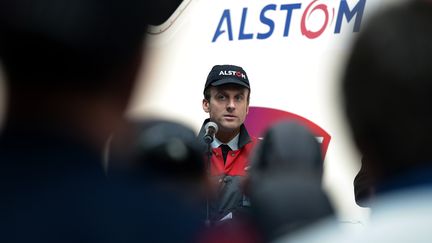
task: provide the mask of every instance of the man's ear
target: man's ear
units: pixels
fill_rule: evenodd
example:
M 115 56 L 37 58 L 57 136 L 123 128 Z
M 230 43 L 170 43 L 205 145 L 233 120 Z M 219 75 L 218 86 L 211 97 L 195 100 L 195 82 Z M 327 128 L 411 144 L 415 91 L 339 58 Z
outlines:
M 210 110 L 209 105 L 209 101 L 207 99 L 203 99 L 202 104 L 203 110 L 207 113 L 209 113 Z

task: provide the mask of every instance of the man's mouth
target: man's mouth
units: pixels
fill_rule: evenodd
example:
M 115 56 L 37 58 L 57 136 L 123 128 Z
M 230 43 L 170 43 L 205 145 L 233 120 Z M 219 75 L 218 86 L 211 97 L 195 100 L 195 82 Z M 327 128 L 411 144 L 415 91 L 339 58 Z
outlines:
M 231 121 L 236 119 L 236 116 L 232 115 L 224 115 L 224 119 Z

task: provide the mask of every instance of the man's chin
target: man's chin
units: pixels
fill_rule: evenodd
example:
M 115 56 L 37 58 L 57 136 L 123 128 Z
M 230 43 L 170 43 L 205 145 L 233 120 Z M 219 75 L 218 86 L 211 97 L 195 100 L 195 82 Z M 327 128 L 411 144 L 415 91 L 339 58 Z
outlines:
M 238 130 L 241 124 L 231 124 L 227 125 L 225 124 L 221 124 L 221 127 L 219 129 L 220 131 L 229 132 L 233 132 Z

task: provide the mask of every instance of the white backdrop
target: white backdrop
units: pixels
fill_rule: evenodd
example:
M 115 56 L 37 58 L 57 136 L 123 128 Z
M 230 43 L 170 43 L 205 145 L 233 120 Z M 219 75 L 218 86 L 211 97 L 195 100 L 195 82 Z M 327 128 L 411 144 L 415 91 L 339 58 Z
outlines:
M 356 206 L 354 201 L 352 181 L 359 167 L 359 156 L 353 146 L 346 128 L 338 93 L 340 71 L 342 67 L 352 39 L 357 35 L 354 29 L 357 14 L 363 17 L 359 24 L 364 24 L 371 12 L 391 1 L 367 0 L 226 0 L 185 0 L 175 14 L 163 25 L 151 28 L 149 36 L 149 51 L 146 62 L 144 75 L 142 75 L 129 111 L 130 116 L 142 117 L 153 116 L 173 119 L 184 123 L 198 130 L 203 120 L 208 117 L 201 107 L 203 86 L 208 73 L 214 64 L 235 64 L 243 67 L 249 76 L 252 90 L 250 105 L 273 108 L 291 112 L 306 118 L 317 124 L 332 136 L 325 160 L 324 185 L 337 209 L 339 218 L 350 222 L 367 221 L 369 211 Z M 340 22 L 340 33 L 335 33 L 339 12 L 341 4 L 354 14 L 349 21 L 346 14 Z M 310 32 L 317 32 L 323 27 L 324 31 L 315 38 L 309 38 L 302 34 L 302 22 Z M 257 39 L 258 33 L 264 34 L 270 31 L 270 21 L 274 24 L 273 32 L 265 39 Z M 287 10 L 281 10 L 283 4 L 287 8 L 293 8 L 289 25 L 287 25 Z M 252 34 L 254 38 L 238 40 L 241 32 L 245 35 Z M 266 6 L 275 10 L 264 11 L 264 18 L 259 17 Z M 283 33 L 286 26 L 290 27 L 288 37 Z M 229 34 L 230 26 L 232 31 L 232 41 Z M 363 11 L 354 11 L 356 6 Z M 326 11 L 328 13 L 327 26 L 326 21 Z M 222 33 L 215 37 L 217 31 Z
M 340 5 L 346 3 L 350 10 L 364 2 L 362 25 L 367 20 L 367 16 L 380 7 L 384 7 L 396 0 L 227 0 L 183 0 L 182 4 L 168 21 L 161 25 L 151 28 L 145 62 L 128 113 L 131 117 L 161 117 L 179 121 L 198 130 L 202 122 L 208 116 L 203 111 L 201 105 L 204 82 L 211 67 L 216 64 L 235 64 L 243 67 L 249 76 L 252 90 L 251 106 L 268 107 L 290 112 L 309 119 L 330 134 L 331 138 L 325 161 L 324 185 L 336 208 L 340 219 L 353 222 L 367 222 L 368 210 L 357 207 L 354 201 L 352 181 L 358 169 L 359 156 L 353 146 L 344 119 L 338 94 L 339 76 L 352 39 L 357 35 L 353 30 L 355 24 L 356 14 L 349 22 L 345 15 L 342 20 L 340 33 L 334 33 Z M 305 14 L 306 29 L 316 33 L 326 21 L 325 11 L 319 7 L 325 7 L 329 16 L 324 31 L 317 38 L 311 39 L 303 35 L 301 29 L 302 18 Z M 288 12 L 280 9 L 282 5 L 296 6 L 291 15 L 289 36 L 283 35 Z M 274 23 L 274 31 L 267 39 L 257 39 L 257 33 L 267 33 L 269 30 L 268 19 Z M 4 113 L 4 102 L 7 95 L 4 91 L 4 83 L 0 81 L 0 113 Z M 242 34 L 254 34 L 252 39 L 238 40 L 242 21 L 242 14 L 244 17 Z M 260 17 L 262 10 L 268 5 L 275 6 L 275 10 L 266 10 L 264 22 Z M 229 12 L 231 23 L 222 17 L 224 12 Z M 217 30 L 224 32 L 212 42 Z M 232 28 L 232 40 L 229 40 L 228 27 Z M 0 115 L 0 124 L 4 117 Z

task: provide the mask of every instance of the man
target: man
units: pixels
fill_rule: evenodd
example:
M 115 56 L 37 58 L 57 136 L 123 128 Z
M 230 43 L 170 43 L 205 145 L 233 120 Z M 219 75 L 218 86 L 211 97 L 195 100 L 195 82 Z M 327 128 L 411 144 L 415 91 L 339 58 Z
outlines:
M 366 228 L 359 235 L 327 234 L 314 235 L 314 241 L 304 235 L 304 240 L 290 240 L 290 242 L 430 242 L 432 205 L 432 157 L 431 148 L 432 126 L 432 71 L 430 59 L 432 52 L 432 33 L 431 29 L 432 17 L 432 2 L 424 0 L 402 1 L 402 2 L 378 12 L 368 20 L 368 24 L 362 30 L 352 49 L 342 80 L 342 96 L 345 103 L 345 110 L 354 140 L 360 152 L 368 157 L 362 161 L 367 179 L 367 190 L 373 189 L 373 195 L 368 201 L 368 205 L 371 209 L 371 219 Z M 313 231 L 306 232 L 311 236 Z
M 258 227 L 268 243 L 284 234 L 291 233 L 298 231 L 320 220 L 333 214 L 333 208 L 322 187 L 323 165 L 323 159 L 319 142 L 309 129 L 303 125 L 294 121 L 282 121 L 270 126 L 263 135 L 263 139 L 255 149 L 255 153 L 251 160 L 251 166 L 247 189 L 251 204 L 251 210 Z
M 0 242 L 192 242 L 190 220 L 191 211 L 184 210 L 170 195 L 162 194 L 135 178 L 124 178 L 111 182 L 106 180 L 102 167 L 102 150 L 111 132 L 122 124 L 123 117 L 141 61 L 147 23 L 148 6 L 145 1 L 131 0 L 120 1 L 102 0 L 1 0 L 0 5 L 0 56 L 7 86 L 6 119 L 0 138 Z
M 364 168 L 363 173 L 368 180 L 366 189 L 373 192 L 368 202 L 372 212 L 370 228 L 362 242 L 407 242 L 426 242 L 430 240 L 430 229 L 427 225 L 431 222 L 429 217 L 432 212 L 432 154 L 430 149 L 432 132 L 432 113 L 430 107 L 432 103 L 432 70 L 429 58 L 432 54 L 432 33 L 430 27 L 432 20 L 432 1 L 418 0 L 414 1 L 405 1 L 380 12 L 372 18 L 355 43 L 344 74 L 342 86 L 345 109 L 354 140 L 360 152 L 368 158 L 361 160 Z
M 210 174 L 217 182 L 220 191 L 216 201 L 210 204 L 210 220 L 215 221 L 233 218 L 233 214 L 239 213 L 248 203 L 245 199 L 242 192 L 242 183 L 247 173 L 247 169 L 249 165 L 249 156 L 257 141 L 257 139 L 249 135 L 243 123 L 248 112 L 250 96 L 250 85 L 246 73 L 241 67 L 232 65 L 217 65 L 212 68 L 207 78 L 204 89 L 204 98 L 202 102 L 202 106 L 204 111 L 209 114 L 209 119 L 206 120 L 199 134 L 199 139 L 203 139 L 205 132 L 205 125 L 210 121 L 216 123 L 218 128 L 211 146 L 210 167 Z

